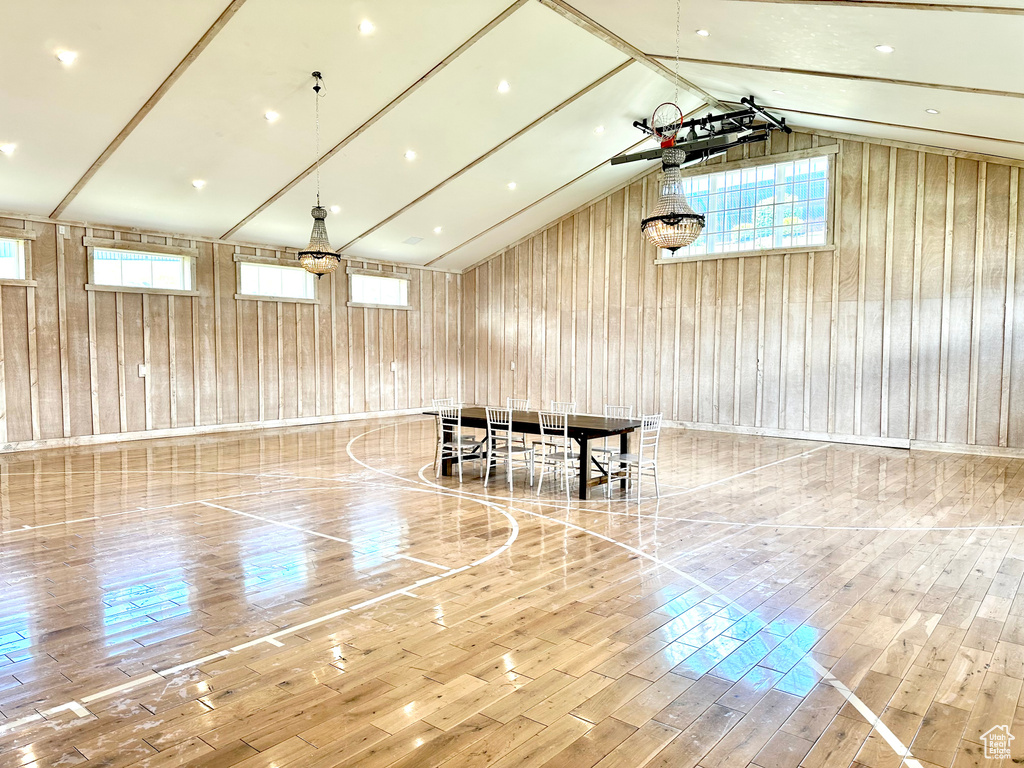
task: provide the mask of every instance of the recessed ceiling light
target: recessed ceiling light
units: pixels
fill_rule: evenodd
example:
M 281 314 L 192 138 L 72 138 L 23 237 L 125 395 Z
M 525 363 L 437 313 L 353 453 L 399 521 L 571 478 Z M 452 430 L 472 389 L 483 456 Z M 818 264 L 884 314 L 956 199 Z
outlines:
M 13 154 L 16 147 L 15 143 L 8 143 L 0 145 L 0 153 L 7 155 Z
M 414 150 L 408 149 L 404 154 L 405 159 L 411 161 L 415 159 L 417 155 Z
M 330 208 L 331 213 L 336 214 L 340 213 L 341 209 L 342 208 L 338 205 L 332 205 Z
M 785 95 L 783 91 L 781 90 L 773 89 L 773 91 L 772 92 L 778 95 Z
M 600 135 L 601 133 L 602 135 L 605 130 L 604 126 L 598 126 L 594 129 L 594 133 Z
M 199 179 L 197 179 L 192 181 L 192 186 L 197 189 L 201 189 L 205 187 L 207 181 Z
M 78 54 L 74 51 L 62 50 L 55 55 L 61 63 L 68 65 L 72 64 L 77 58 Z
M 267 121 L 272 122 L 276 121 L 280 116 L 278 112 L 270 110 L 265 113 L 264 117 Z
M 497 89 L 499 93 L 507 93 L 510 89 L 510 85 L 507 80 L 503 80 L 498 83 Z
M 939 114 L 939 110 L 938 110 L 931 108 L 927 108 L 929 109 L 925 109 L 926 113 L 934 115 Z
M 507 186 L 509 190 L 515 190 L 517 186 L 516 182 L 508 182 Z
M 708 30 L 704 29 L 699 29 L 695 31 L 697 35 L 705 38 L 710 36 L 710 32 Z
M 375 25 L 371 21 L 367 20 L 362 20 L 359 25 L 359 30 L 362 34 L 367 35 L 373 33 L 375 30 Z
M 888 54 L 894 52 L 894 47 L 886 44 L 882 44 L 875 46 L 875 50 L 879 52 Z
M 443 230 L 441 226 L 438 226 L 433 229 L 434 234 L 441 234 Z

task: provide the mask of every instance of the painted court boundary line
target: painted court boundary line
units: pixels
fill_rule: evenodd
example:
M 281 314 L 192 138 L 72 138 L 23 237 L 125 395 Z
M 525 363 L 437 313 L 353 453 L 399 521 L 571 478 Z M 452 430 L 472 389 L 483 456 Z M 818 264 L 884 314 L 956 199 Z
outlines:
M 838 691 L 867 721 L 901 760 L 901 764 L 913 768 L 924 768 L 913 756 L 910 750 L 891 730 L 856 694 L 816 660 L 807 651 L 800 661 L 806 663 L 820 678 Z M 510 510 L 520 512 L 529 516 L 560 524 L 566 527 L 598 538 L 628 551 L 670 571 L 700 588 L 727 601 L 726 607 L 735 606 L 746 614 L 746 610 L 735 601 L 715 588 L 677 568 L 670 563 L 630 545 L 584 527 L 546 515 L 510 506 Z M 692 492 L 728 481 L 797 457 L 794 456 L 687 490 Z M 373 469 L 357 459 L 351 451 L 351 445 L 360 437 L 374 431 L 379 431 L 388 427 L 380 427 L 357 436 L 350 441 L 348 451 L 352 459 L 369 469 Z M 809 454 L 828 446 L 820 446 L 801 455 Z M 392 474 L 381 472 L 400 479 L 409 480 Z M 427 482 L 428 486 L 440 487 Z M 470 498 L 475 494 L 465 493 Z
M 74 713 L 78 719 L 92 714 L 84 705 L 121 693 L 128 692 L 168 677 L 261 644 L 282 648 L 281 639 L 340 617 L 386 601 L 399 595 L 417 597 L 412 590 L 464 572 L 498 557 L 509 550 L 519 535 L 519 525 L 513 516 L 497 504 L 479 500 L 469 500 L 494 509 L 505 517 L 509 526 L 508 538 L 500 547 L 468 564 L 453 568 L 446 568 L 443 573 L 420 579 L 408 585 L 344 608 L 230 647 L 165 669 L 159 669 L 123 683 L 20 718 L 0 722 L 0 737 L 10 734 L 23 726 L 42 721 L 66 711 Z M 397 490 L 437 495 L 433 489 L 401 488 Z M 346 541 L 338 538 L 303 529 L 296 529 L 336 541 Z M 260 519 L 256 516 L 212 504 L 206 505 Z M 437 566 L 426 561 L 416 560 L 421 563 Z M 359 483 L 374 486 L 378 484 Z

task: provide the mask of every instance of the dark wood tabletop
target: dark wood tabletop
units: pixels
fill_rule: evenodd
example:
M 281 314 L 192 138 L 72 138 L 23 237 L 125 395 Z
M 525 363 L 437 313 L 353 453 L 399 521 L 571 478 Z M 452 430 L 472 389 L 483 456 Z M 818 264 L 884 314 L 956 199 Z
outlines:
M 590 441 L 619 435 L 619 451 L 626 454 L 628 446 L 628 434 L 640 428 L 643 423 L 639 420 L 589 415 L 567 414 L 567 430 L 569 437 L 577 442 L 580 448 L 579 465 L 579 498 L 585 500 L 589 498 L 591 489 L 610 480 L 607 468 L 594 459 L 590 447 Z M 540 435 L 539 411 L 520 411 L 512 410 L 512 432 Z M 486 409 L 479 406 L 464 406 L 461 410 L 461 426 L 473 429 L 487 429 Z M 442 462 L 442 471 L 448 477 L 452 472 L 452 460 L 447 459 Z M 424 412 L 435 417 L 438 413 L 437 408 Z M 591 472 L 596 469 L 597 477 Z M 446 433 L 446 440 L 451 438 Z
M 567 428 L 570 438 L 582 441 L 595 439 L 628 433 L 633 431 L 641 426 L 641 421 L 633 419 L 612 418 L 593 415 L 567 414 Z M 512 413 L 512 430 L 519 433 L 540 434 L 539 411 L 513 411 Z M 461 424 L 470 428 L 487 429 L 486 408 L 476 406 L 463 406 Z M 437 415 L 438 411 L 435 409 L 426 411 L 426 415 Z

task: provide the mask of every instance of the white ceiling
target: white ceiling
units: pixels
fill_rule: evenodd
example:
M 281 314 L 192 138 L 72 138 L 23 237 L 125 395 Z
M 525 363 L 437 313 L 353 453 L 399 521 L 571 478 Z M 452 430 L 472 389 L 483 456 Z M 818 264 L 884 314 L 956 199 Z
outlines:
M 347 255 L 462 269 L 643 171 L 641 163 L 610 167 L 606 161 L 643 138 L 630 124 L 673 95 L 675 86 L 650 66 L 652 60 L 674 67 L 676 3 L 670 0 L 449 0 L 427 3 L 417 0 L 235 0 L 236 11 L 168 89 L 160 86 L 228 7 L 228 0 L 187 0 L 143 5 L 134 0 L 11 0 L 0 36 L 0 142 L 17 144 L 13 155 L 0 155 L 0 210 L 49 216 L 154 93 L 156 103 L 59 214 L 64 218 L 288 246 L 305 245 L 315 193 L 314 176 L 305 174 L 314 157 L 312 69 L 323 71 L 328 91 L 321 103 L 321 153 L 343 144 L 321 167 L 322 202 L 342 208 L 327 220 L 332 242 Z M 751 93 L 797 125 L 1024 159 L 1024 0 L 990 0 L 986 9 L 951 2 L 913 3 L 782 0 L 681 0 L 680 75 L 696 87 L 679 96 L 684 111 L 703 106 L 695 91 L 726 102 Z M 75 50 L 80 57 L 68 67 L 54 58 L 59 49 Z M 364 18 L 377 26 L 369 36 L 357 29 Z M 273 124 L 262 117 L 271 108 L 281 114 Z M 651 60 L 633 61 L 629 45 Z M 874 50 L 878 43 L 895 47 L 890 55 Z M 512 87 L 502 95 L 496 85 L 504 78 Z

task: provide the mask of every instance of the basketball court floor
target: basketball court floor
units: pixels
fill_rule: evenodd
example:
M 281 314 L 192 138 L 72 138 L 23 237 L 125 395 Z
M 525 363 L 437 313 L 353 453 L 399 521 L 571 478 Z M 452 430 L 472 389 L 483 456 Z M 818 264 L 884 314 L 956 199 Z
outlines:
M 782 767 L 787 766 L 1009 766 L 1024 757 L 1024 598 L 1017 595 L 1024 567 L 1024 461 L 665 429 L 660 447 L 661 498 L 568 500 L 551 483 L 536 497 L 520 471 L 510 495 L 502 473 L 486 490 L 473 467 L 464 478 L 433 478 L 434 424 L 429 418 L 405 418 L 4 456 L 0 470 L 0 768 L 39 766 L 313 768 L 332 766 Z M 1016 760 L 985 757 L 1001 736 Z

